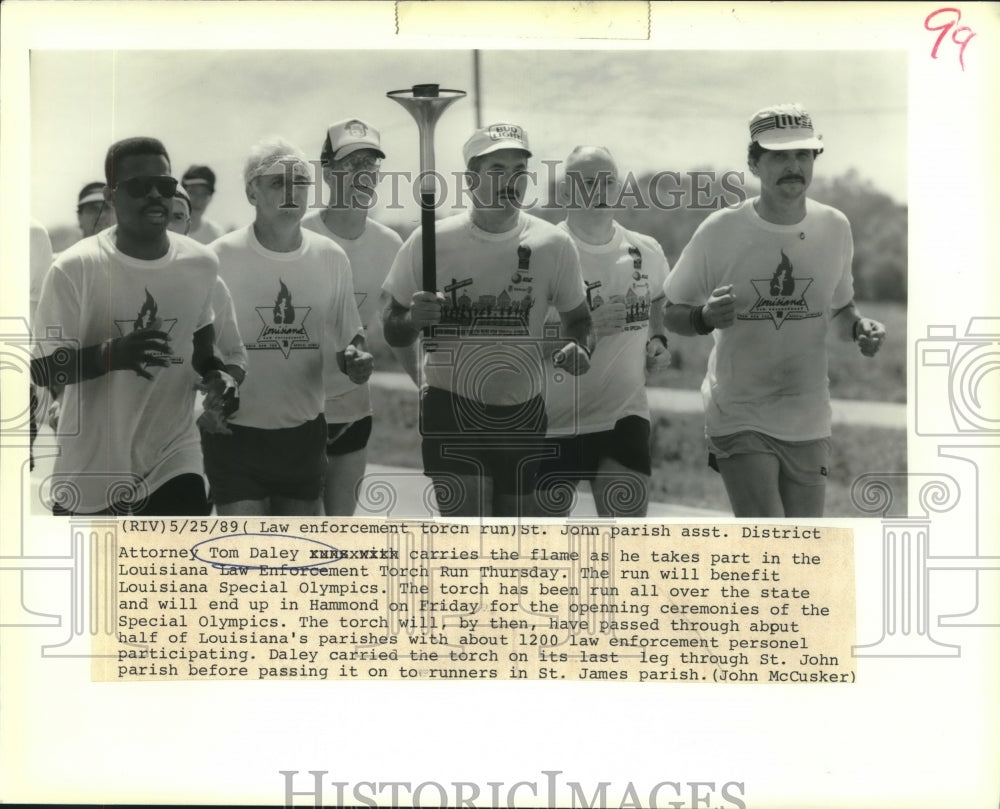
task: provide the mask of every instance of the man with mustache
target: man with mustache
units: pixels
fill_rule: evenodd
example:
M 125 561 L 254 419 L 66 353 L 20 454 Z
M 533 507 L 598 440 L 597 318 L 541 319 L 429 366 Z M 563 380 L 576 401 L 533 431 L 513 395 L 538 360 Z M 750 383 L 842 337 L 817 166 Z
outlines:
M 323 177 L 330 194 L 328 206 L 306 213 L 301 226 L 331 239 L 345 251 L 349 259 L 361 324 L 367 329 L 386 301 L 381 286 L 403 241 L 395 231 L 369 217 L 384 155 L 379 130 L 355 117 L 332 124 L 328 129 L 320 153 Z M 328 433 L 326 441 L 327 469 L 324 493 L 325 514 L 351 517 L 356 509 L 357 485 L 365 473 L 368 443 L 373 423 L 369 384 L 355 385 L 335 368 L 328 368 L 323 372 L 326 389 L 325 412 Z M 393 350 L 411 377 L 416 379 L 416 355 L 414 347 Z
M 605 147 L 579 146 L 567 157 L 558 193 L 568 217 L 558 226 L 572 237 L 580 255 L 587 296 L 597 340 L 588 373 L 578 378 L 553 378 L 545 388 L 550 442 L 555 454 L 543 461 L 538 484 L 537 498 L 541 516 L 566 516 L 572 498 L 566 497 L 565 486 L 589 480 L 599 517 L 645 517 L 651 468 L 650 415 L 645 386 L 645 373 L 667 367 L 670 360 L 662 317 L 662 286 L 669 268 L 661 247 L 653 238 L 627 230 L 615 221 L 615 204 L 622 190 L 616 161 Z
M 760 195 L 709 216 L 696 231 L 665 283 L 665 319 L 669 330 L 687 335 L 712 333 L 715 341 L 703 386 L 709 463 L 721 473 L 735 517 L 822 517 L 830 458 L 831 411 L 827 370 L 826 337 L 831 328 L 840 339 L 856 342 L 863 356 L 875 356 L 886 336 L 883 324 L 861 315 L 853 300 L 851 227 L 842 212 L 807 198 L 815 160 L 824 147 L 807 112 L 797 105 L 786 104 L 761 109 L 750 120 L 749 170 L 760 180 Z
M 531 154 L 526 133 L 517 124 L 497 123 L 475 131 L 463 147 L 472 209 L 437 223 L 437 292 L 422 290 L 422 232 L 412 234 L 397 255 L 383 288 L 392 296 L 382 318 L 388 344 L 408 347 L 424 327 L 431 327 L 431 340 L 425 346 L 421 416 L 424 473 L 432 479 L 439 510 L 443 516 L 519 516 L 529 510 L 539 461 L 544 453 L 546 422 L 542 388 L 548 353 L 546 337 L 554 338 L 554 352 L 561 371 L 575 376 L 588 371 L 591 348 L 591 322 L 576 248 L 567 233 L 521 210 L 528 177 L 527 166 Z M 552 336 L 545 334 L 546 314 L 552 305 L 561 319 Z
M 154 138 L 138 137 L 116 142 L 107 150 L 105 199 L 114 207 L 117 224 L 64 250 L 45 277 L 33 327 L 36 354 L 31 371 L 36 385 L 65 385 L 58 435 L 60 451 L 51 486 L 54 514 L 142 514 L 146 515 L 207 514 L 208 508 L 195 420 L 192 369 L 201 379 L 201 385 L 220 397 L 233 394 L 236 385 L 213 353 L 214 335 L 211 296 L 219 265 L 213 253 L 195 242 L 167 234 L 171 200 L 177 187 L 164 144 Z

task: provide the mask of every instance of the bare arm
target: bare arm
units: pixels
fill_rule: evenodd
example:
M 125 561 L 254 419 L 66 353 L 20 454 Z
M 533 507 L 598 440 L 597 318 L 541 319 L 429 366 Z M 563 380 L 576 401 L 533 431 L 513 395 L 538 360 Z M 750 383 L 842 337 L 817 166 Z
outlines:
M 356 384 L 362 384 L 368 380 L 373 370 L 373 355 L 368 351 L 365 336 L 359 333 L 352 340 L 345 350 L 337 353 L 336 358 L 338 368 Z
M 382 319 L 383 333 L 388 344 L 392 347 L 405 347 L 413 344 L 422 328 L 440 323 L 443 298 L 440 294 L 429 292 L 418 292 L 413 295 L 408 308 L 392 297 L 383 312 Z
M 665 298 L 661 297 L 651 301 L 650 305 L 645 367 L 647 373 L 654 373 L 670 367 L 671 357 L 668 348 L 668 343 L 665 331 L 663 307 Z
M 656 335 L 661 335 L 665 338 L 666 328 L 664 318 L 664 306 L 665 298 L 662 296 L 650 302 L 648 333 L 648 339 L 652 339 Z
M 416 385 L 420 386 L 418 353 L 416 347 L 416 341 L 408 346 L 401 347 L 391 346 L 390 347 L 395 357 L 404 370 Z
M 665 299 L 663 314 L 665 325 L 672 332 L 686 336 L 707 334 L 717 328 L 723 329 L 732 326 L 735 321 L 735 298 L 732 294 L 732 285 L 725 285 L 714 290 L 705 304 L 699 306 L 686 304 L 674 303 Z
M 859 311 L 853 300 L 845 306 L 833 312 L 831 321 L 836 331 L 838 338 L 844 341 L 853 341 L 857 343 L 862 354 L 869 357 L 875 356 L 886 338 L 886 331 L 883 324 L 870 318 L 864 317 Z
M 34 384 L 45 387 L 74 384 L 99 377 L 112 371 L 131 370 L 143 378 L 152 379 L 152 375 L 144 369 L 148 366 L 167 367 L 171 353 L 167 333 L 157 330 L 145 329 L 79 349 L 63 348 L 45 357 L 33 359 L 31 363 L 31 379 Z
M 589 368 L 594 339 L 589 305 L 584 301 L 573 309 L 560 313 L 561 334 L 569 340 L 556 353 L 554 361 L 573 375 L 585 373 Z

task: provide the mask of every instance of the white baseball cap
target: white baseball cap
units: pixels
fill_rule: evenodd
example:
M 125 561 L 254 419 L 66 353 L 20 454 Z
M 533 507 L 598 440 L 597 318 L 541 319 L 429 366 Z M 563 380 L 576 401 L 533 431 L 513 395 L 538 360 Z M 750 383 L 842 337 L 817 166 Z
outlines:
M 351 118 L 332 124 L 327 131 L 334 160 L 340 160 L 357 151 L 364 149 L 373 149 L 381 158 L 386 157 L 380 146 L 380 134 L 378 130 L 370 125 L 356 118 Z
M 531 157 L 527 133 L 519 125 L 508 123 L 496 123 L 475 131 L 466 142 L 463 148 L 463 157 L 467 166 L 473 158 L 504 149 L 518 149 L 526 152 L 527 156 Z
M 815 134 L 811 117 L 799 104 L 782 104 L 764 108 L 755 113 L 749 123 L 751 140 L 768 150 L 823 149 L 822 137 Z

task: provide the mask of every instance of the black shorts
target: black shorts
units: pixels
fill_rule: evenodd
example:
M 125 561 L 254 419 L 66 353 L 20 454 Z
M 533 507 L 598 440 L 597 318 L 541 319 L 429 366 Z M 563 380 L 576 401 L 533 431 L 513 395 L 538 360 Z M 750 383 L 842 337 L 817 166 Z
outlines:
M 214 502 L 223 504 L 246 500 L 259 500 L 274 496 L 303 500 L 311 500 L 319 497 L 323 489 L 326 461 L 324 450 L 326 435 L 325 417 L 321 414 L 314 419 L 296 427 L 277 429 L 264 429 L 230 424 L 232 436 L 202 432 L 202 442 L 205 470 L 211 486 Z
M 373 421 L 372 416 L 369 415 L 361 419 L 348 423 L 336 423 L 327 425 L 327 432 L 326 455 L 331 456 L 340 456 L 363 450 L 367 445 L 371 434 Z
M 421 419 L 422 453 L 425 474 L 431 477 L 438 475 L 483 476 L 492 478 L 494 490 L 507 494 L 524 494 L 533 490 L 539 464 L 546 450 L 544 440 L 547 423 L 543 398 L 539 395 L 522 404 L 509 406 L 485 405 L 442 389 L 428 387 L 422 393 Z
M 592 480 L 596 477 L 601 459 L 610 458 L 627 468 L 648 476 L 651 475 L 650 421 L 634 414 L 618 420 L 611 430 L 572 436 L 547 438 L 546 443 L 552 450 L 542 463 L 538 480 L 538 488 L 544 488 L 556 485 L 564 481 Z

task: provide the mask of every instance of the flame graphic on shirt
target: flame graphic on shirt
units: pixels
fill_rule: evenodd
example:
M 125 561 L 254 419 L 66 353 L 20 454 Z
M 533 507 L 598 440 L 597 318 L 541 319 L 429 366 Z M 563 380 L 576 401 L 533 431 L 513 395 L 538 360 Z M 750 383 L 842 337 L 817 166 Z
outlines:
M 780 253 L 781 257 L 781 261 L 775 271 L 770 283 L 770 294 L 773 296 L 781 295 L 788 296 L 793 294 L 795 287 L 795 280 L 792 276 L 793 267 L 787 256 L 782 250 Z
M 275 324 L 290 324 L 295 322 L 295 311 L 291 301 L 291 295 L 283 280 L 279 279 L 280 286 L 273 310 L 273 318 Z
M 138 315 L 133 325 L 133 330 L 138 330 L 151 328 L 157 317 L 158 308 L 156 303 L 147 288 L 145 291 L 145 300 L 139 310 Z
M 751 279 L 750 283 L 759 297 L 747 311 L 737 313 L 737 320 L 766 320 L 772 322 L 777 331 L 785 322 L 809 319 L 822 316 L 822 311 L 811 311 L 806 296 L 813 281 L 812 277 L 795 279 L 792 275 L 793 265 L 784 251 L 780 250 L 781 259 L 770 278 Z

